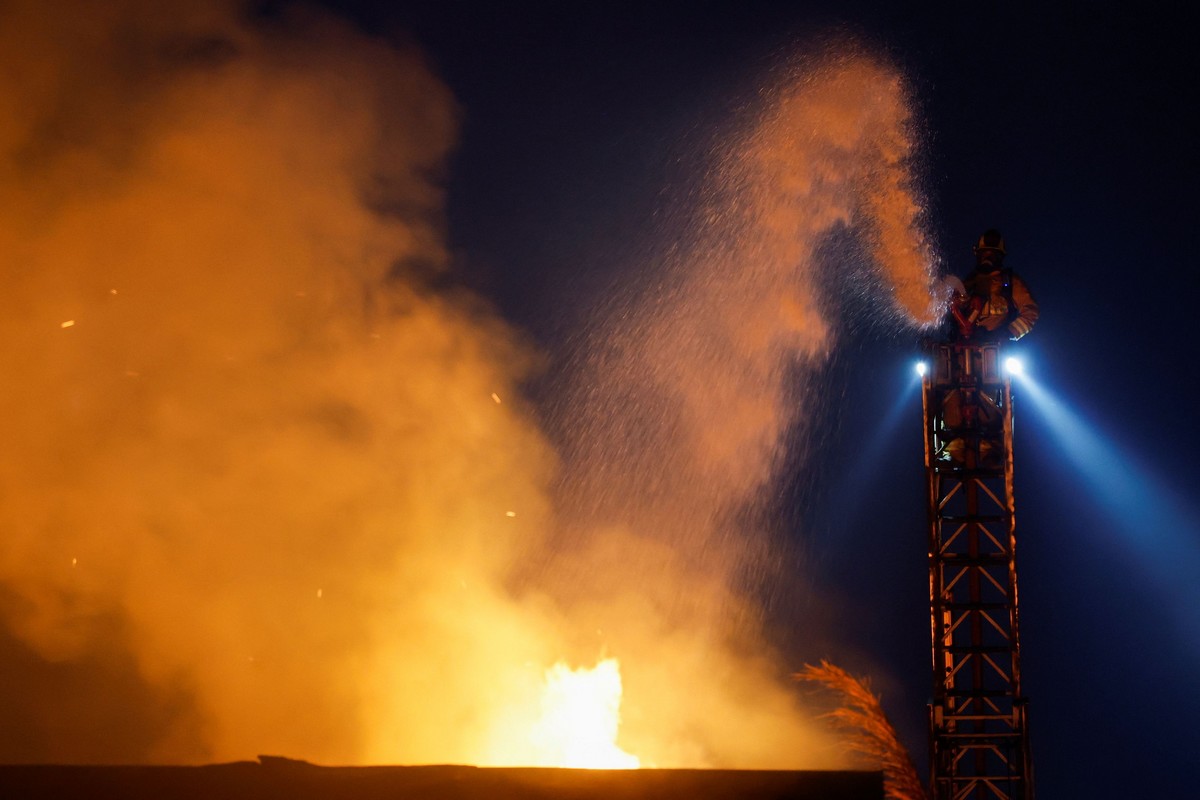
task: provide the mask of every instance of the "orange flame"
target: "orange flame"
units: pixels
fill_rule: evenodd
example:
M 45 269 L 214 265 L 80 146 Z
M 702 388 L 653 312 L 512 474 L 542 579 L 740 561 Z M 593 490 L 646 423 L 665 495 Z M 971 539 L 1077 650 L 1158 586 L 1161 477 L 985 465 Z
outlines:
M 631 769 L 640 767 L 640 758 L 622 750 L 616 743 L 620 720 L 619 712 L 622 694 L 622 683 L 617 659 L 610 658 L 601 661 L 592 669 L 580 668 L 574 671 L 564 662 L 558 662 L 546 672 L 546 682 L 541 701 L 541 716 L 531 732 L 531 739 L 540 756 L 545 759 L 545 765 L 597 769 Z
M 537 690 L 515 704 L 494 731 L 493 748 L 484 763 L 491 766 L 522 766 L 603 769 L 634 769 L 641 766 L 640 759 L 620 748 L 616 743 L 620 722 L 622 683 L 618 659 L 606 658 L 591 668 L 581 667 L 573 670 L 564 660 L 545 670 Z

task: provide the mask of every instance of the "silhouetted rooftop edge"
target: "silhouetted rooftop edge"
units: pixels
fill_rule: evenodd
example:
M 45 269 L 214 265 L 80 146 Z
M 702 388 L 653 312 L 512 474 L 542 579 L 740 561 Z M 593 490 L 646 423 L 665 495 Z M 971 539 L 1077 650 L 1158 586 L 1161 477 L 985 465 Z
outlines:
M 540 800 L 563 797 L 572 800 L 652 800 L 656 798 L 744 798 L 748 800 L 883 800 L 883 780 L 880 772 L 638 769 L 634 770 L 596 770 L 474 767 L 457 765 L 328 767 L 276 756 L 261 756 L 259 762 L 239 762 L 201 766 L 132 766 L 0 765 L 0 797 L 38 798 L 120 798 L 124 800 L 188 800 L 192 798 L 221 798 L 225 800 L 278 797 L 300 800 L 335 798 L 342 800 L 372 800 L 416 798 L 426 800 Z

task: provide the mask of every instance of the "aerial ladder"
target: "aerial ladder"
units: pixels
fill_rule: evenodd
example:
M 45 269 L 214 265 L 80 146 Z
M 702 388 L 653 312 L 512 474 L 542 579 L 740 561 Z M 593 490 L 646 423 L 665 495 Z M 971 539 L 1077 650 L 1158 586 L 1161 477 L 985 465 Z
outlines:
M 1011 379 L 1005 371 L 1000 343 L 972 341 L 970 322 L 955 311 L 961 334 L 949 341 L 930 344 L 923 379 L 924 440 L 929 525 L 928 554 L 932 652 L 933 693 L 929 709 L 931 788 L 933 800 L 1033 800 L 1033 789 L 1027 725 L 1027 703 L 1021 687 L 1015 523 L 1013 496 L 1013 412 Z

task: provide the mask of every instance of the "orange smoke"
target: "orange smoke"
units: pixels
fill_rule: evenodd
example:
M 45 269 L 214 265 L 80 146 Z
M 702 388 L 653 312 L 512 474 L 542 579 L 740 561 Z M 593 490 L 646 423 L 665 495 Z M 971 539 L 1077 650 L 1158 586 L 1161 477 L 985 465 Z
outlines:
M 0 363 L 11 384 L 0 400 L 4 546 L 0 553 L 4 627 L 42 675 L 78 663 L 91 679 L 70 708 L 59 708 L 52 690 L 30 702 L 23 725 L 60 727 L 54 738 L 7 742 L 6 759 L 189 761 L 279 752 L 326 761 L 472 760 L 481 734 L 463 725 L 463 714 L 485 717 L 499 702 L 497 651 L 516 662 L 550 658 L 538 611 L 524 611 L 498 587 L 519 547 L 537 545 L 553 456 L 518 404 L 495 404 L 493 395 L 511 397 L 532 360 L 516 336 L 477 299 L 434 295 L 415 276 L 444 268 L 440 188 L 432 180 L 454 138 L 456 110 L 448 93 L 415 55 L 367 38 L 332 19 L 296 17 L 259 31 L 226 9 L 197 16 L 136 2 L 52 13 L 30 3 L 8 8 L 4 22 L 5 96 L 20 102 L 4 112 L 1 250 L 6 254 L 0 314 Z M 74 713 L 116 691 L 128 695 L 95 727 L 72 725 Z
M 661 766 L 831 766 L 833 762 L 759 633 L 756 608 L 736 588 L 736 574 L 763 538 L 736 525 L 737 512 L 771 477 L 781 432 L 794 420 L 780 358 L 819 358 L 832 344 L 811 285 L 813 242 L 838 221 L 879 220 L 880 248 L 899 247 L 912 208 L 888 199 L 903 183 L 902 104 L 894 76 L 874 63 L 849 60 L 835 79 L 874 135 L 843 144 L 791 139 L 787 119 L 842 93 L 794 94 L 735 147 L 741 202 L 714 201 L 734 226 L 729 245 L 672 270 L 661 312 L 643 307 L 584 372 L 579 396 L 604 387 L 598 402 L 575 407 L 583 469 L 553 495 L 559 461 L 521 400 L 520 385 L 538 361 L 525 342 L 478 297 L 429 287 L 446 262 L 438 173 L 455 136 L 457 112 L 450 94 L 416 55 L 312 11 L 253 23 L 233 5 L 129 2 L 48 10 L 33 2 L 8 3 L 0 13 L 0 188 L 3 291 L 0 295 L 1 442 L 0 661 L 28 690 L 13 698 L 0 743 L 0 761 L 204 761 L 273 752 L 330 763 L 485 762 L 503 738 L 533 736 L 547 668 L 562 659 L 586 663 L 607 650 L 621 659 L 623 727 L 614 746 Z M 897 298 L 911 311 L 923 275 L 915 262 L 896 273 Z M 824 146 L 849 172 L 802 153 Z M 783 206 L 761 183 L 768 179 L 788 192 Z M 853 134 L 853 118 L 825 136 Z M 580 537 L 563 548 L 559 527 Z

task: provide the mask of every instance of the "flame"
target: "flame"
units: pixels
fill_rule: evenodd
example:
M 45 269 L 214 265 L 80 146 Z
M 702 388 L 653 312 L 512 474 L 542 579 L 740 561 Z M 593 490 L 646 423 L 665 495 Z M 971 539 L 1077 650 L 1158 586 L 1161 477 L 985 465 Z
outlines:
M 608 658 L 598 662 L 595 667 L 573 669 L 564 661 L 559 661 L 542 673 L 541 679 L 520 695 L 493 723 L 491 746 L 480 762 L 480 766 L 521 766 L 602 769 L 637 769 L 642 760 L 620 748 L 617 743 L 623 689 L 618 659 Z
M 617 658 L 601 660 L 593 669 L 580 668 L 573 671 L 565 662 L 559 662 L 546 671 L 541 701 L 541 715 L 533 727 L 530 738 L 542 766 L 600 769 L 634 769 L 640 766 L 639 758 L 622 750 L 616 743 L 620 721 L 622 682 Z

